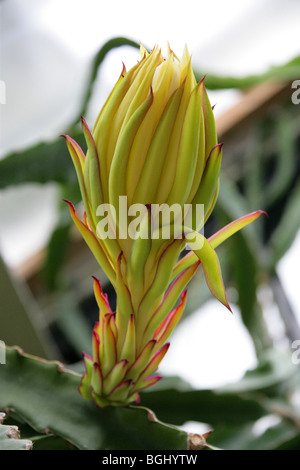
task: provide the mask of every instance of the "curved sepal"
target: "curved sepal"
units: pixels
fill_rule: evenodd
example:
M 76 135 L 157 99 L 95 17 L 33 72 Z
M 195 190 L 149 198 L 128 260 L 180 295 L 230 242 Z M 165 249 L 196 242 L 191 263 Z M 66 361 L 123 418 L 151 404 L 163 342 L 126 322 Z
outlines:
M 211 236 L 208 240 L 211 245 L 214 249 L 240 230 L 248 225 L 254 221 L 262 215 L 267 215 L 265 211 L 259 210 L 248 214 L 230 223 Z M 194 263 L 198 261 L 198 257 L 192 250 L 179 261 L 174 266 L 172 279 L 174 279 L 182 272 L 189 267 Z
M 197 247 L 193 246 L 192 248 L 194 252 L 200 261 L 203 267 L 206 282 L 212 294 L 224 305 L 231 311 L 231 309 L 228 303 L 222 277 L 219 261 L 216 253 L 211 245 L 207 239 L 202 235 L 196 232 L 193 232 L 189 235 L 193 235 L 195 239 L 195 243 L 193 245 L 196 243 Z

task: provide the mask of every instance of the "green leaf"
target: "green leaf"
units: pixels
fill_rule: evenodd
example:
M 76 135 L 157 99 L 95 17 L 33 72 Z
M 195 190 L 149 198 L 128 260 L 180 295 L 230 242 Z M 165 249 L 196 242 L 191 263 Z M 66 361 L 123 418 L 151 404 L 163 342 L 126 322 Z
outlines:
M 254 343 L 258 355 L 271 345 L 271 341 L 268 336 L 264 322 L 262 312 L 256 296 L 258 285 L 258 269 L 256 257 L 250 249 L 246 241 L 241 232 L 240 232 L 229 242 L 228 247 L 230 254 L 230 264 L 232 268 L 232 274 L 231 278 L 238 293 L 238 304 L 243 322 L 250 334 Z
M 39 433 L 47 431 L 66 440 L 80 449 L 105 449 L 109 450 L 118 449 L 187 449 L 187 433 L 154 419 L 150 411 L 151 420 L 148 416 L 149 410 L 143 407 L 112 408 L 98 409 L 94 403 L 83 399 L 78 391 L 80 376 L 64 369 L 62 365 L 56 362 L 48 362 L 41 359 L 26 355 L 15 348 L 7 348 L 6 355 L 6 365 L 0 367 L 0 409 L 13 408 L 15 413 Z
M 153 408 L 164 421 L 171 421 L 177 425 L 182 425 L 189 421 L 197 421 L 208 424 L 212 426 L 241 424 L 253 421 L 260 418 L 266 414 L 266 408 L 255 399 L 241 397 L 233 393 L 222 392 L 217 390 L 177 390 L 173 388 L 171 389 L 145 392 L 142 396 L 142 401 L 148 407 Z
M 79 357 L 82 357 L 82 351 L 88 354 L 92 354 L 92 338 L 90 325 L 77 303 L 68 293 L 57 297 L 57 300 L 51 307 L 53 314 L 56 318 L 56 324 Z
M 70 221 L 66 217 L 65 223 L 58 224 L 56 228 L 52 231 L 51 237 L 47 246 L 46 255 L 46 259 L 43 268 L 43 277 L 45 281 L 48 288 L 52 291 L 56 289 L 60 286 L 60 282 L 59 275 L 63 266 L 67 253 L 70 242 L 70 233 L 72 225 Z
M 59 437 L 58 437 L 51 434 L 49 435 L 45 435 L 41 437 L 39 436 L 35 438 L 35 437 L 32 438 L 33 442 L 33 450 L 76 450 L 78 449 L 67 441 Z
M 21 419 L 17 416 L 13 410 L 9 410 L 9 416 L 6 417 L 5 424 L 9 424 L 11 426 L 17 426 L 21 435 L 23 440 L 31 441 L 33 445 L 33 450 L 75 450 L 78 449 L 67 441 L 61 438 L 50 433 L 48 434 L 39 434 L 26 423 Z M 1 419 L 1 412 L 0 414 L 0 421 Z
M 67 149 L 64 139 L 60 138 L 49 142 L 40 143 L 21 152 L 11 154 L 0 160 L 0 189 L 15 185 L 30 183 L 34 183 L 43 184 L 53 182 L 69 185 L 77 185 L 77 179 L 75 170 Z M 72 134 L 79 144 L 84 146 L 84 138 L 81 130 L 74 130 Z
M 206 423 L 218 429 L 223 426 L 234 426 L 254 422 L 279 408 L 273 401 L 269 399 L 268 395 L 278 394 L 279 388 L 290 391 L 295 375 L 299 373 L 297 366 L 293 364 L 288 354 L 280 351 L 270 350 L 262 357 L 256 368 L 249 370 L 241 380 L 235 383 L 224 386 L 214 390 L 192 390 L 180 382 L 178 387 L 163 388 L 169 385 L 167 380 L 162 380 L 155 390 L 150 390 L 142 395 L 143 403 L 155 410 L 165 422 L 171 419 L 177 425 L 181 425 L 188 421 L 197 421 Z
M 295 374 L 298 375 L 298 367 L 292 363 L 290 355 L 286 352 L 273 349 L 265 351 L 260 357 L 257 367 L 252 370 L 247 371 L 244 376 L 239 382 L 225 386 L 220 389 L 224 392 L 235 393 L 241 394 L 242 393 L 257 392 L 257 391 L 266 393 L 279 385 L 288 385 L 288 382 L 294 378 Z
M 0 413 L 0 450 L 32 450 L 32 443 L 30 440 L 20 439 L 20 433 L 18 427 L 14 425 L 6 425 L 2 424 L 3 419 L 5 419 L 5 413 Z
M 63 269 L 64 263 L 68 254 L 68 250 L 71 245 L 71 230 L 73 225 L 65 199 L 73 201 L 74 206 L 81 201 L 81 193 L 77 182 L 72 186 L 62 185 L 60 189 L 60 196 L 58 196 L 58 205 L 59 219 L 57 224 L 52 233 L 46 249 L 45 258 L 42 270 L 43 279 L 45 282 L 47 288 L 51 291 L 57 290 L 63 286 L 64 277 Z
M 270 346 L 270 342 L 267 333 L 256 294 L 258 285 L 258 275 L 261 261 L 262 239 L 261 232 L 264 216 L 245 227 L 228 242 L 228 267 L 232 272 L 229 278 L 233 281 L 238 293 L 238 304 L 240 309 L 243 322 L 253 339 L 257 354 Z M 220 192 L 220 196 L 216 208 L 216 216 L 222 221 L 222 225 L 238 218 L 247 213 L 249 209 L 246 199 L 240 194 L 236 186 L 227 178 L 223 178 L 221 183 Z
M 271 425 L 271 420 L 269 426 L 264 432 L 259 432 L 259 423 L 251 423 L 241 426 L 230 427 L 226 426 L 218 428 L 210 437 L 211 444 L 222 447 L 222 449 L 229 450 L 275 450 L 292 448 L 299 443 L 300 435 L 299 429 L 296 428 L 290 424 L 281 421 L 275 425 Z M 269 416 L 265 418 L 266 422 L 270 418 Z

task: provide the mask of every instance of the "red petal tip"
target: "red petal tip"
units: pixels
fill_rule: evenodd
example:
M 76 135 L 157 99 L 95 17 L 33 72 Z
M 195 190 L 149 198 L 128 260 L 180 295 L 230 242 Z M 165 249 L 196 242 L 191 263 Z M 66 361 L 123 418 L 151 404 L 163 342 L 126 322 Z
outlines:
M 269 217 L 269 216 L 267 212 L 262 210 L 258 210 L 257 213 L 260 213 L 261 215 L 264 214 L 268 219 Z
M 123 76 L 123 78 L 126 73 L 126 67 L 123 61 L 122 63 L 122 69 L 121 76 Z
M 61 199 L 68 204 L 70 206 L 71 206 L 74 211 L 75 211 L 75 207 L 72 202 L 66 199 Z
M 82 352 L 82 355 L 83 359 L 86 358 L 92 360 L 93 360 L 92 356 L 91 356 L 88 354 L 84 352 Z
M 87 124 L 85 119 L 81 114 L 80 116 L 81 122 L 83 126 L 87 127 Z
M 232 315 L 233 313 L 233 312 L 229 304 L 227 302 L 226 308 L 227 306 L 227 308 L 231 313 Z

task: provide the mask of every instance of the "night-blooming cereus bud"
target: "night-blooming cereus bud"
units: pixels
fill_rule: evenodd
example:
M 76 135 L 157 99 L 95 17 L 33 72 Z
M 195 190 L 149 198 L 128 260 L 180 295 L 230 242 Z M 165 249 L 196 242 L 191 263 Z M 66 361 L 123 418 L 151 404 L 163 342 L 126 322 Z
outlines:
M 261 211 L 248 215 L 224 228 L 208 241 L 200 232 L 217 200 L 222 152 L 222 144 L 218 144 L 214 115 L 204 84 L 204 78 L 197 84 L 191 64 L 191 57 L 186 47 L 180 61 L 169 46 L 166 59 L 157 46 L 149 53 L 141 46 L 141 60 L 127 72 L 124 66 L 121 75 L 99 114 L 91 132 L 83 118 L 82 125 L 87 147 L 86 154 L 70 136 L 64 136 L 76 169 L 85 210 L 84 219 L 80 220 L 74 206 L 69 202 L 71 216 L 104 272 L 116 291 L 117 303 L 116 311 L 112 312 L 98 279 L 94 279 L 94 289 L 100 312 L 99 320 L 93 331 L 93 356 L 84 355 L 86 370 L 79 389 L 84 398 L 93 399 L 99 406 L 126 405 L 139 399 L 138 392 L 156 383 L 161 377 L 154 373 L 169 347 L 168 339 L 183 312 L 186 300 L 185 288 L 201 263 L 209 289 L 213 295 L 229 309 L 215 247 L 238 230 L 258 217 Z M 180 252 L 188 245 L 192 251 L 179 261 Z

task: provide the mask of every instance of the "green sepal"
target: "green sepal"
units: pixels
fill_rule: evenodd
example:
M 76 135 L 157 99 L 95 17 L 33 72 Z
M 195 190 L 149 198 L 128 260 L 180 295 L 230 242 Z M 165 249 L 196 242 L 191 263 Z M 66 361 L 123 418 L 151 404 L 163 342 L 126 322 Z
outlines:
M 197 85 L 191 94 L 186 113 L 183 125 L 179 150 L 177 161 L 175 178 L 172 187 L 171 191 L 167 199 L 168 204 L 178 203 L 182 205 L 186 203 L 192 187 L 199 148 L 201 121 L 203 119 L 203 115 L 201 105 L 201 97 L 199 88 Z
M 144 340 L 151 337 L 153 333 L 159 325 L 169 313 L 172 309 L 186 286 L 194 275 L 201 261 L 198 260 L 190 266 L 188 268 L 178 275 L 176 279 L 169 288 L 164 297 L 161 303 L 150 319 L 145 329 Z
M 103 381 L 102 372 L 99 364 L 98 363 L 94 363 L 93 365 L 91 381 L 91 386 L 92 388 L 95 392 L 96 393 L 101 395 L 103 390 Z
M 79 391 L 83 398 L 84 398 L 90 401 L 93 400 L 93 391 L 89 380 L 88 379 L 87 374 L 84 374 L 81 379 L 81 381 L 79 387 L 78 386 Z
M 149 96 L 137 110 L 136 110 L 127 123 L 121 134 L 119 135 L 110 169 L 109 178 L 109 201 L 114 207 L 117 214 L 119 210 L 119 196 L 122 196 L 126 195 L 126 186 L 127 170 L 130 153 L 131 148 L 135 137 L 143 119 L 153 101 L 153 95 L 151 92 Z
M 116 363 L 110 372 L 105 379 L 103 386 L 103 394 L 105 395 L 109 395 L 115 387 L 117 383 L 118 384 L 121 383 L 125 376 L 128 366 L 128 361 L 124 359 L 122 359 L 122 360 Z
M 135 361 L 131 366 L 128 371 L 126 376 L 134 382 L 136 381 L 140 373 L 146 366 L 150 359 L 153 354 L 156 343 L 156 340 L 152 339 L 153 340 L 148 341 L 146 345 L 145 345 Z
M 129 319 L 128 326 L 124 342 L 120 355 L 120 356 L 124 361 L 124 358 L 127 362 L 131 363 L 134 361 L 136 353 L 136 335 L 135 324 L 134 315 L 132 314 Z
M 161 117 L 152 139 L 142 171 L 134 194 L 133 201 L 134 202 L 146 204 L 155 202 L 156 195 L 160 184 L 164 184 L 161 180 L 162 170 L 164 165 L 164 161 L 168 150 L 169 142 L 175 122 L 183 91 L 184 82 L 173 94 L 169 100 L 165 109 Z
M 221 273 L 219 261 L 216 253 L 207 239 L 202 235 L 196 232 L 191 232 L 191 234 L 194 238 L 195 242 L 193 242 L 193 246 L 195 243 L 199 248 L 194 246 L 192 248 L 194 252 L 201 262 L 203 267 L 204 272 L 207 284 L 212 294 L 223 304 L 231 311 L 231 309 L 228 303 L 224 286 Z M 186 243 L 190 243 L 188 239 Z
M 211 204 L 214 198 L 216 190 L 218 185 L 220 169 L 221 168 L 222 148 L 223 144 L 217 144 L 211 151 L 204 170 L 202 179 L 196 194 L 193 200 L 192 205 L 192 209 L 193 213 L 192 218 L 192 228 L 197 231 L 202 227 L 196 227 L 196 218 L 195 211 L 198 203 L 204 205 L 204 219 L 201 224 L 203 224 L 207 214 L 211 212 L 213 208 Z
M 216 125 L 212 107 L 204 84 L 205 76 L 201 81 L 202 83 L 201 87 L 202 97 L 202 108 L 204 117 L 205 129 L 205 160 L 208 159 L 212 148 L 216 146 L 218 141 L 217 136 Z

